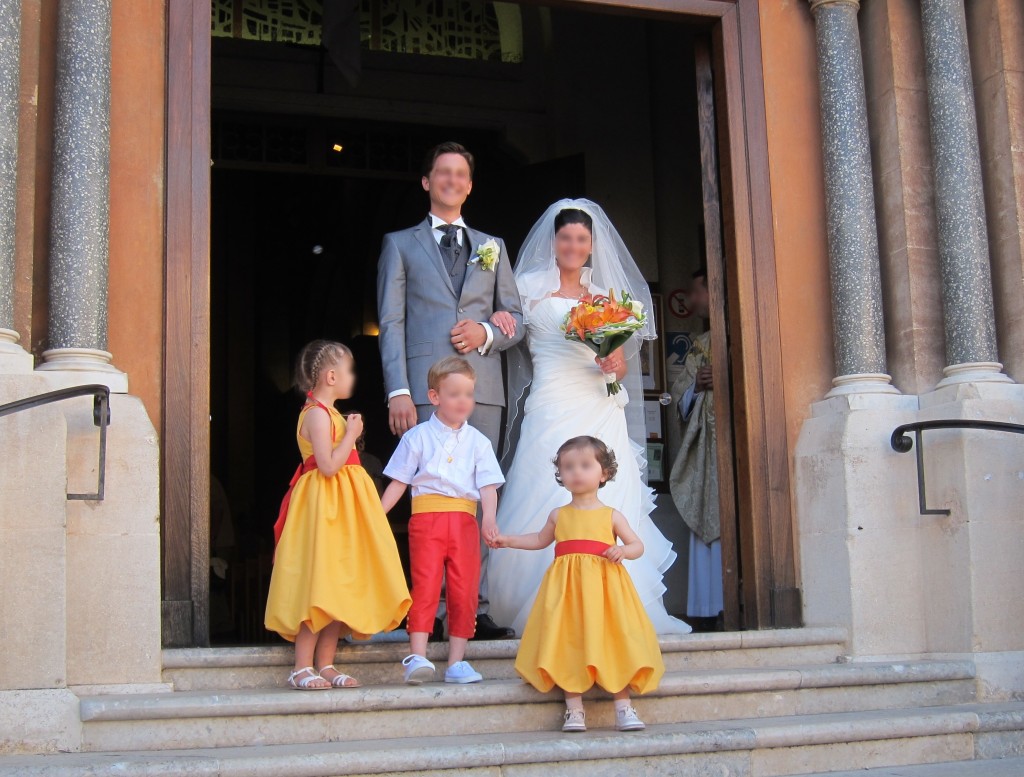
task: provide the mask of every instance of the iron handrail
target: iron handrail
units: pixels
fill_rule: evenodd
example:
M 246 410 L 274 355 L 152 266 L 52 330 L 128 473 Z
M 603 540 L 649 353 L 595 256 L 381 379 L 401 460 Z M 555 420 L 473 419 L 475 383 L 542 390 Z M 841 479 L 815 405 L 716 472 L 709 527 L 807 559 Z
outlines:
M 94 401 L 93 412 L 93 422 L 99 429 L 98 485 L 96 493 L 66 493 L 67 500 L 100 501 L 104 500 L 107 427 L 110 422 L 109 396 L 110 388 L 99 383 L 62 389 L 17 400 L 0 406 L 0 417 L 52 403 L 83 396 L 93 396 Z
M 950 515 L 952 510 L 941 508 L 929 508 L 927 504 L 924 460 L 922 438 L 922 432 L 926 430 L 943 429 L 968 429 L 997 431 L 1024 434 L 1024 425 L 1002 422 L 960 419 L 942 419 L 904 424 L 895 428 L 889 441 L 893 450 L 900 453 L 909 452 L 913 447 L 916 451 L 917 477 L 920 515 Z M 908 436 L 908 432 L 914 432 L 914 440 Z

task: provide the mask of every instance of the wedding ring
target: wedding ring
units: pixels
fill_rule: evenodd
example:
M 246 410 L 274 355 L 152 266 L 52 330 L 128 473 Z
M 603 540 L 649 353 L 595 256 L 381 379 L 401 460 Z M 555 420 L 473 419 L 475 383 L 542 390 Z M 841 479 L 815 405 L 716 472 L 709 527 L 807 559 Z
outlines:
M 464 341 L 460 341 L 459 346 L 460 348 L 464 348 L 465 347 L 465 343 Z

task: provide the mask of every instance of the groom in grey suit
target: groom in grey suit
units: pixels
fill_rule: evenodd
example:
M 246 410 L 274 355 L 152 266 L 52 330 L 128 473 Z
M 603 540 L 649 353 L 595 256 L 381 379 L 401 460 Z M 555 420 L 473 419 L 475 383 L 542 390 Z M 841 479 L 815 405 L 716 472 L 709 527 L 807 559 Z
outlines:
M 430 197 L 430 215 L 417 226 L 385 235 L 378 267 L 377 293 L 380 332 L 379 339 L 392 433 L 400 435 L 417 423 L 427 420 L 434 410 L 427 397 L 427 372 L 433 363 L 454 353 L 462 356 L 476 369 L 476 407 L 469 423 L 488 437 L 497 454 L 505 396 L 500 353 L 520 340 L 524 334 L 520 298 L 503 241 L 466 226 L 460 211 L 472 188 L 474 157 L 460 143 L 441 143 L 427 154 L 421 184 Z M 503 637 L 507 631 L 482 614 L 478 616 L 477 638 Z M 476 255 L 477 250 L 493 239 L 498 247 L 498 262 L 488 269 Z M 513 333 L 487 322 L 495 311 L 507 311 L 517 323 Z M 481 613 L 486 611 L 486 555 L 483 556 L 480 587 Z

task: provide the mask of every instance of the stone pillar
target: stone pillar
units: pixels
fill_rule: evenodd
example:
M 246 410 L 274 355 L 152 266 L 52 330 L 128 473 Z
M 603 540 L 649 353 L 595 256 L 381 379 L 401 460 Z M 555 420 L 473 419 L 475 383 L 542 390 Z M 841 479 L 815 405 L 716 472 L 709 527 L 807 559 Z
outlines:
M 1006 381 L 997 353 L 984 197 L 976 115 L 963 0 L 922 0 L 921 6 L 935 190 L 947 362 L 943 384 L 987 380 Z
M 49 350 L 44 352 L 42 370 L 103 374 L 92 378 L 105 383 L 122 374 L 111 365 L 111 355 L 107 350 L 107 283 L 108 271 L 111 0 L 60 0 L 59 7 L 53 143 L 53 168 L 50 249 Z M 126 386 L 110 386 L 115 390 L 126 390 Z
M 0 0 L 0 372 L 31 370 L 31 359 L 18 344 L 19 336 L 14 327 L 15 225 L 15 211 L 17 195 L 18 126 L 19 118 L 21 0 Z
M 815 21 L 825 181 L 836 378 L 830 396 L 847 393 L 896 392 L 887 373 L 878 248 L 863 68 L 857 19 L 859 4 L 858 0 L 809 0 Z

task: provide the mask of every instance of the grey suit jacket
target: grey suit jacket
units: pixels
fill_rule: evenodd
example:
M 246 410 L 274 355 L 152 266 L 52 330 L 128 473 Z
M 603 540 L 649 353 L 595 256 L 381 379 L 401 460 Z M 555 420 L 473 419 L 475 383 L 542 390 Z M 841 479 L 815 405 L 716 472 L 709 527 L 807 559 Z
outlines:
M 501 365 L 501 352 L 519 341 L 524 333 L 520 298 L 503 240 L 495 238 L 500 247 L 500 259 L 493 271 L 485 270 L 478 264 L 468 264 L 461 294 L 457 296 L 445 268 L 438 244 L 431 232 L 430 220 L 426 219 L 417 226 L 385 235 L 378 267 L 377 291 L 379 320 L 379 345 L 382 358 L 386 393 L 408 388 L 415 404 L 427 404 L 427 373 L 432 364 L 444 357 L 457 354 L 452 345 L 450 331 L 457 321 L 464 319 L 486 322 L 495 310 L 503 310 L 512 314 L 517 322 L 516 334 L 509 339 L 494 325 L 492 347 L 485 357 L 474 350 L 465 356 L 477 373 L 476 398 L 479 403 L 502 406 L 506 402 Z M 470 259 L 491 236 L 467 227 L 464 236 Z

